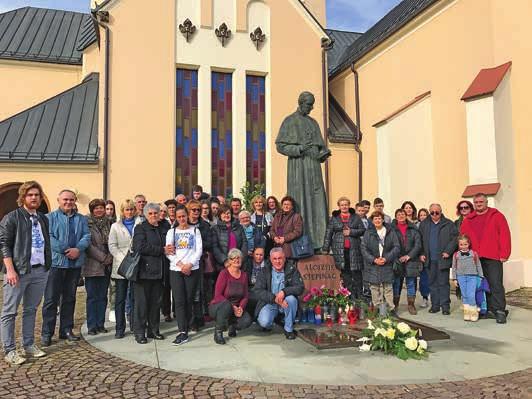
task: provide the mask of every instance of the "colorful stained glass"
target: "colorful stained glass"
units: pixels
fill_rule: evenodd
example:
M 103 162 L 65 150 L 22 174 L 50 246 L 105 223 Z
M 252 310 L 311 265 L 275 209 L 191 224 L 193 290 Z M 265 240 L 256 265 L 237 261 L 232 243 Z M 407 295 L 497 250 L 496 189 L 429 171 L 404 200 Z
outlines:
M 266 184 L 266 136 L 265 129 L 266 125 L 265 116 L 265 78 L 258 76 L 247 76 L 246 81 L 246 111 L 247 115 L 246 128 L 246 173 L 247 179 L 253 187 L 258 184 Z
M 211 166 L 212 172 L 212 195 L 220 195 L 227 196 L 232 195 L 232 75 L 228 73 L 224 73 L 212 72 L 212 162 Z
M 191 70 L 177 69 L 177 95 L 176 134 L 176 194 L 182 193 L 189 195 L 192 191 L 192 186 L 197 184 L 198 176 L 198 72 Z

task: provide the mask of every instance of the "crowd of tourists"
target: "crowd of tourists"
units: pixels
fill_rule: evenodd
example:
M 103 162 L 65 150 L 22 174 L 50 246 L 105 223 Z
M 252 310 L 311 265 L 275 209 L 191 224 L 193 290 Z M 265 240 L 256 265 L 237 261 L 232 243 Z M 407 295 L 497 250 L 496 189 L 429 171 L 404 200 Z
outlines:
M 57 195 L 58 208 L 45 216 L 37 211 L 43 199 L 42 186 L 30 180 L 19 187 L 18 208 L 5 216 L 0 223 L 0 243 L 4 275 L 1 333 L 5 359 L 9 364 L 23 364 L 28 357 L 46 357 L 43 347 L 51 346 L 59 318 L 59 338 L 75 342 L 81 338 L 73 332 L 77 286 L 85 284 L 87 329 L 90 336 L 106 332 L 106 313 L 109 306 L 109 319 L 115 322 L 115 339 L 125 338 L 127 325 L 138 344 L 165 339 L 160 330 L 160 322 L 176 322 L 178 332 L 172 344 L 179 345 L 189 342 L 189 335 L 204 327 L 206 321 L 214 320 L 214 342 L 225 345 L 224 331 L 232 338 L 255 321 L 265 333 L 277 322 L 282 323 L 287 340 L 294 339 L 300 297 L 305 288 L 290 245 L 304 234 L 304 224 L 294 199 L 257 196 L 251 200 L 251 210 L 243 210 L 240 198 L 212 197 L 195 185 L 189 197 L 182 194 L 161 203 L 149 202 L 141 193 L 120 203 L 117 208 L 111 200 L 95 199 L 90 202 L 87 217 L 77 212 L 76 193 L 66 188 Z M 345 287 L 349 289 L 353 300 L 365 301 L 385 313 L 397 316 L 402 288 L 406 285 L 408 313 L 415 315 L 417 290 L 421 296 L 420 306 L 432 313 L 450 314 L 450 280 L 460 289 L 465 320 L 476 321 L 479 317 L 477 295 L 481 281 L 488 286 L 486 311 L 480 317 L 496 319 L 497 323 L 506 323 L 506 309 L 503 281 L 503 263 L 510 257 L 511 239 L 506 219 L 498 210 L 489 207 L 485 194 L 477 194 L 472 202 L 461 200 L 456 207 L 457 220 L 453 222 L 444 215 L 439 203 L 419 210 L 408 200 L 390 216 L 385 213 L 383 200 L 377 198 L 371 203 L 365 199 L 352 207 L 349 198 L 341 197 L 328 222 L 320 253 L 332 255 Z M 127 280 L 119 272 L 120 265 L 133 253 L 139 258 L 135 279 Z M 16 351 L 15 320 L 22 301 L 22 351 Z M 41 347 L 34 343 L 36 311 L 42 300 Z

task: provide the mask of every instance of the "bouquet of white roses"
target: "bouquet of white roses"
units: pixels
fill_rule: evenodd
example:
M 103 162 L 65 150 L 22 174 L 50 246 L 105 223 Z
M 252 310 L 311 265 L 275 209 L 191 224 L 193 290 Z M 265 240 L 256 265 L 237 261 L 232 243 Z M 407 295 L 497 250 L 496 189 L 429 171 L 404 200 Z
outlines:
M 358 341 L 363 343 L 360 347 L 360 351 L 383 351 L 388 354 L 392 354 L 403 360 L 412 359 L 419 359 L 426 358 L 428 354 L 427 350 L 428 346 L 427 341 L 421 339 L 420 330 L 414 330 L 406 322 L 401 322 L 388 318 L 380 318 L 372 320 L 368 320 L 368 325 L 362 332 L 362 336 Z

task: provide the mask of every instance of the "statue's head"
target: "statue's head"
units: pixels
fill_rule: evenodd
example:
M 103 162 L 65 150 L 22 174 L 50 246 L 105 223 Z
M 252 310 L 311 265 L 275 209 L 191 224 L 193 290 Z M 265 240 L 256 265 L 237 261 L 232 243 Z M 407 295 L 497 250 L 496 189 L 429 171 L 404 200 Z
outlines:
M 315 98 L 313 94 L 307 91 L 300 93 L 298 100 L 299 107 L 298 108 L 299 110 L 302 114 L 307 115 L 311 112 L 314 106 L 315 100 Z

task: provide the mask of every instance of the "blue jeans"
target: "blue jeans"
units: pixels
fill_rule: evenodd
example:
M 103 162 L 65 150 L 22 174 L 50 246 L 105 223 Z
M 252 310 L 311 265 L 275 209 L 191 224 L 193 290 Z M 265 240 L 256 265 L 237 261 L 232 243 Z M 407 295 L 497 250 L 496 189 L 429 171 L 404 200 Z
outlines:
M 293 332 L 293 327 L 294 321 L 297 313 L 298 305 L 298 299 L 294 296 L 290 295 L 284 298 L 288 304 L 288 308 L 283 308 L 276 304 L 267 304 L 261 309 L 257 318 L 257 321 L 261 327 L 266 328 L 271 328 L 273 324 L 275 317 L 280 313 L 284 313 L 284 330 L 287 332 Z
M 401 295 L 403 284 L 404 279 L 406 279 L 407 292 L 407 296 L 412 297 L 416 296 L 416 282 L 417 278 L 413 277 L 395 276 L 393 283 L 393 293 L 394 297 L 398 297 Z
M 476 306 L 476 292 L 478 277 L 477 275 L 458 275 L 457 278 L 460 288 L 462 296 L 462 301 L 464 305 Z
M 428 275 L 427 268 L 424 267 L 420 274 L 419 281 L 419 290 L 423 298 L 429 299 L 428 298 L 430 294 L 430 289 Z
M 87 326 L 88 330 L 104 327 L 105 319 L 105 315 L 108 299 L 107 301 L 107 296 L 110 279 L 109 276 L 101 276 L 97 277 L 85 277 L 85 288 L 87 293 L 86 302 Z

